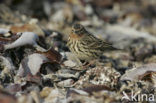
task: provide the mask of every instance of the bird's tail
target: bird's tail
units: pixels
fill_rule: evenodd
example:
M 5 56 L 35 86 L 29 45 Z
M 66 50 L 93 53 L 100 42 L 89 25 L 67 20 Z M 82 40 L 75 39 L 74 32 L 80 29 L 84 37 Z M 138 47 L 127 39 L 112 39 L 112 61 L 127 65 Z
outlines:
M 111 45 L 111 46 L 108 47 L 108 50 L 114 51 L 117 50 L 123 50 L 118 48 L 117 48 Z

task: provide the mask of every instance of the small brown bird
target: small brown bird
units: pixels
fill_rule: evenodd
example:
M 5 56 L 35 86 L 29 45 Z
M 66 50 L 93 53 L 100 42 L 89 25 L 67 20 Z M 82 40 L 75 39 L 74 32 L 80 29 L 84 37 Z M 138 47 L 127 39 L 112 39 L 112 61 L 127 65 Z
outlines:
M 115 48 L 110 44 L 104 41 L 99 39 L 93 35 L 88 32 L 84 27 L 83 25 L 77 23 L 72 26 L 72 31 L 70 35 L 69 34 L 69 38 L 67 44 L 67 45 L 72 53 L 78 58 L 81 60 L 89 61 L 93 59 L 96 59 L 103 55 L 104 52 L 107 51 L 114 50 L 118 50 Z

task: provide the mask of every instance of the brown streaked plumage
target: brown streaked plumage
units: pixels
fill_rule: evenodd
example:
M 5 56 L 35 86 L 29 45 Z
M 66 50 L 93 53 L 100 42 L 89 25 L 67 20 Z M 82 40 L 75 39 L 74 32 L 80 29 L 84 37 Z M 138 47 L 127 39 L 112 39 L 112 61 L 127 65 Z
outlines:
M 115 48 L 110 44 L 104 41 L 99 39 L 93 35 L 88 32 L 83 26 L 83 25 L 77 23 L 72 26 L 72 32 L 69 36 L 68 42 L 67 45 L 72 53 L 81 60 L 85 60 L 88 61 L 92 59 L 96 59 L 100 57 L 105 51 L 114 50 L 116 50 L 116 48 Z

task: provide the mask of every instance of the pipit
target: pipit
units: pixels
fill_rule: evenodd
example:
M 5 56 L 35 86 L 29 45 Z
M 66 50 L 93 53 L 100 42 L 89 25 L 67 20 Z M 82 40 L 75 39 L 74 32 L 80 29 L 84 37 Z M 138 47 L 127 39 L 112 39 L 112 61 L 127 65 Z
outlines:
M 116 50 L 117 50 L 116 48 L 111 45 L 111 44 L 100 39 L 99 39 L 87 31 L 84 26 L 78 23 L 77 23 L 72 26 L 72 31 L 70 35 L 69 36 L 68 40 L 67 45 L 72 53 L 79 59 L 81 60 L 88 61 L 92 60 L 93 59 L 97 59 L 101 56 L 102 56 L 105 51 Z

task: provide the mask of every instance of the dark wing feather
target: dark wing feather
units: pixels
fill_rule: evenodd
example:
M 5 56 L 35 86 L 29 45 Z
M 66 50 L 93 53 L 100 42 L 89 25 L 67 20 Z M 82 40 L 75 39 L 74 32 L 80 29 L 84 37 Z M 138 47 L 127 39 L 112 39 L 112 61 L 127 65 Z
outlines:
M 113 45 L 109 43 L 97 38 L 94 36 L 90 34 L 88 35 L 89 37 L 90 38 L 84 41 L 88 41 L 87 42 L 88 47 L 93 49 L 105 51 L 110 50 L 119 50 L 117 49 L 116 48 L 112 46 Z

